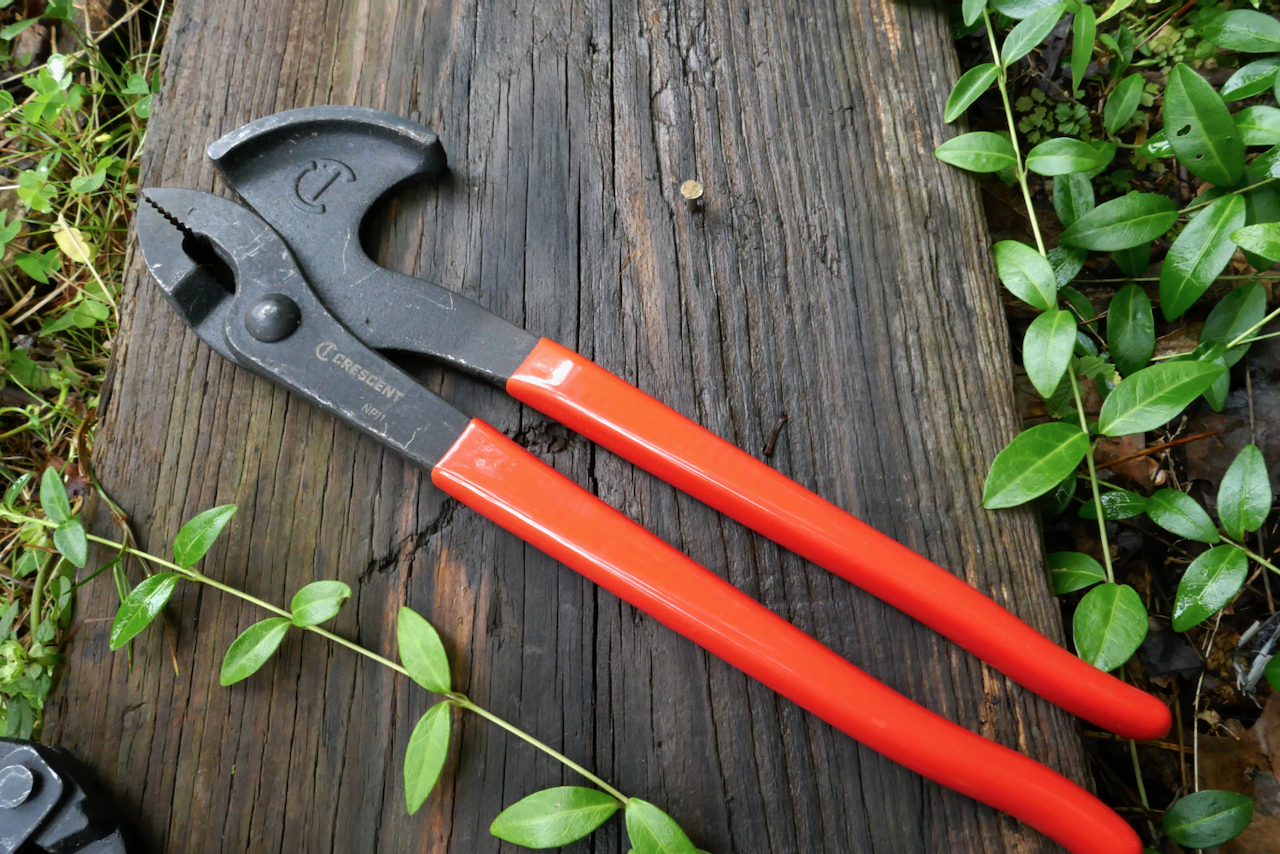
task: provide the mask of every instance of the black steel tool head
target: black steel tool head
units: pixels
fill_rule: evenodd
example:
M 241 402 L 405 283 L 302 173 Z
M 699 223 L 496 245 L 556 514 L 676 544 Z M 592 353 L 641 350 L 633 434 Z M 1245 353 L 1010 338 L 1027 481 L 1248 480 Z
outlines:
M 535 346 L 537 339 L 444 287 L 382 268 L 368 256 L 361 244 L 361 227 L 372 207 L 404 185 L 430 179 L 446 170 L 445 152 L 435 133 L 392 114 L 367 108 L 320 106 L 283 112 L 252 122 L 213 143 L 207 152 L 229 185 L 282 236 L 293 251 L 301 269 L 327 308 L 372 348 L 423 353 L 495 382 L 503 383 Z

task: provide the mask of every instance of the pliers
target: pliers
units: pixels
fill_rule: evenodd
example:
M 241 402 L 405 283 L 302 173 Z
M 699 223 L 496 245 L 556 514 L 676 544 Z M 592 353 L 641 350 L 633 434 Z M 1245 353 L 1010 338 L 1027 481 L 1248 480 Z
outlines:
M 145 189 L 136 227 L 147 267 L 173 306 L 204 342 L 230 361 L 289 389 L 428 470 L 435 486 L 866 745 L 920 774 L 1023 820 L 1078 854 L 1138 854 L 1143 846 L 1130 826 L 1095 797 L 1045 766 L 942 718 L 900 695 L 547 466 L 491 426 L 459 412 L 390 362 L 380 351 L 415 351 L 501 386 L 512 396 L 927 624 L 1035 693 L 1126 738 L 1157 738 L 1169 730 L 1170 716 L 1165 704 L 1078 659 L 960 579 L 844 512 L 590 361 L 548 339 L 535 337 L 447 289 L 379 267 L 361 249 L 360 229 L 371 206 L 407 182 L 445 169 L 444 153 L 433 133 L 390 114 L 357 108 L 315 107 L 270 116 L 233 132 L 210 146 L 210 157 L 253 210 L 217 196 L 185 189 Z

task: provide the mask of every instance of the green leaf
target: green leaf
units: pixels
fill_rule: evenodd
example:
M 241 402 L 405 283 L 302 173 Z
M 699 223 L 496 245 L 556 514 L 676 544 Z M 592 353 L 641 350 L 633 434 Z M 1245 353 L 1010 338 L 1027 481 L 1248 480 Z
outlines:
M 988 510 L 1016 506 L 1053 489 L 1080 464 L 1089 448 L 1089 437 L 1076 425 L 1064 422 L 1055 422 L 1035 426 L 1016 436 L 1010 444 L 999 453 L 993 462 L 984 487 L 983 504 Z
M 1047 258 L 1031 247 L 1017 241 L 1005 240 L 995 244 L 993 248 L 999 278 L 1014 295 L 1036 308 L 1046 311 L 1055 307 L 1057 298 L 1057 284 L 1053 269 Z
M 1039 174 L 1049 176 L 1065 175 L 1080 172 L 1087 172 L 1104 164 L 1104 157 L 1101 152 L 1088 143 L 1075 139 L 1064 137 L 1055 137 L 1038 144 L 1028 152 L 1026 159 L 1026 168 Z
M 1078 172 L 1063 175 L 1054 179 L 1052 186 L 1054 208 L 1064 226 L 1070 225 L 1083 215 L 1095 207 L 1095 197 L 1092 184 L 1088 175 Z
M 1245 146 L 1267 146 L 1280 144 L 1280 109 L 1271 106 L 1259 105 L 1245 108 L 1235 115 L 1235 124 Z
M 1077 476 L 1073 470 L 1053 489 L 1043 495 L 1039 500 L 1042 513 L 1042 518 L 1046 524 L 1054 520 L 1066 510 L 1075 494 L 1077 486 Z
M 1263 93 L 1274 85 L 1278 69 L 1280 69 L 1280 57 L 1271 56 L 1251 62 L 1237 70 L 1223 86 L 1221 93 L 1224 100 L 1229 102 L 1251 97 Z
M 1218 532 L 1208 514 L 1200 504 L 1186 494 L 1174 489 L 1161 489 L 1154 493 L 1147 501 L 1147 514 L 1159 526 L 1181 537 L 1213 545 L 1218 543 L 1220 539 Z
M 1019 20 L 1025 19 L 1031 15 L 1050 6 L 1057 4 L 1061 0 L 991 0 L 991 7 L 1007 17 Z
M 1211 311 L 1202 329 L 1199 340 L 1201 344 L 1228 344 L 1262 321 L 1266 308 L 1266 291 L 1259 282 L 1248 282 L 1234 289 L 1224 296 Z M 1223 354 L 1224 364 L 1229 367 L 1237 363 L 1248 350 L 1250 345 L 1235 346 Z
M 697 850 L 676 822 L 655 806 L 637 798 L 631 798 L 626 808 L 625 815 L 628 837 L 636 854 L 697 854 Z
M 29 472 L 22 475 L 12 482 L 5 491 L 3 501 L 4 507 L 12 507 L 21 497 L 28 484 L 34 479 L 34 474 Z M 0 641 L 4 637 L 0 634 Z
M 562 786 L 537 792 L 524 798 L 502 811 L 491 824 L 490 833 L 497 838 L 525 847 L 539 849 L 559 847 L 585 837 L 599 827 L 622 806 L 617 799 L 599 790 L 572 786 Z
M 1230 234 L 1230 240 L 1244 249 L 1266 258 L 1275 258 L 1280 259 L 1280 223 L 1265 223 L 1243 227 Z
M 1164 362 L 1143 369 L 1122 380 L 1105 400 L 1101 409 L 1098 430 L 1106 436 L 1120 436 L 1152 430 L 1170 421 L 1209 387 L 1224 371 L 1221 366 L 1199 362 Z
M 1096 560 L 1086 554 L 1075 552 L 1057 552 L 1046 555 L 1054 595 L 1062 595 L 1083 589 L 1106 580 L 1104 569 Z
M 1148 616 L 1140 597 L 1131 586 L 1104 582 L 1086 593 L 1078 605 L 1073 618 L 1073 633 L 1076 649 L 1081 658 L 1106 672 L 1122 666 L 1140 646 L 1148 631 Z
M 1047 398 L 1051 396 L 1064 375 L 1072 355 L 1076 336 L 1076 322 L 1072 312 L 1052 309 L 1038 316 L 1028 327 L 1024 340 L 1023 354 L 1024 364 L 1029 378 L 1041 396 Z
M 982 12 L 986 6 L 986 0 L 963 0 L 962 7 L 962 18 L 965 26 L 972 26 L 981 18 Z
M 93 192 L 101 188 L 107 176 L 106 170 L 101 168 L 90 175 L 78 175 L 72 178 L 70 184 L 71 191 L 76 194 L 84 194 Z
M 1198 556 L 1188 567 L 1177 588 L 1172 619 L 1173 631 L 1184 632 L 1197 625 L 1227 605 L 1241 589 L 1247 577 L 1248 561 L 1242 550 L 1230 545 L 1222 545 L 1210 549 Z
M 1104 23 L 1119 14 L 1125 10 L 1135 2 L 1135 0 L 1114 0 L 1104 13 L 1096 19 L 1098 24 Z
M 1104 203 L 1081 217 L 1064 231 L 1060 238 L 1063 243 L 1097 251 L 1111 251 L 1133 247 L 1147 243 L 1167 232 L 1177 219 L 1178 213 L 1173 201 L 1160 194 L 1136 192 Z
M 1178 160 L 1194 175 L 1212 184 L 1233 185 L 1243 176 L 1245 149 L 1239 133 L 1223 100 L 1206 80 L 1184 63 L 1180 63 L 1169 72 L 1164 98 L 1164 121 L 1168 139 Z
M 1266 184 L 1241 194 L 1245 200 L 1246 210 L 1246 226 L 1259 224 L 1280 222 L 1280 195 L 1275 184 Z M 1278 259 L 1266 258 L 1246 249 L 1243 252 L 1247 261 L 1255 270 L 1262 271 L 1269 270 Z M 1250 170 L 1246 170 L 1245 183 L 1256 183 L 1261 176 L 1255 176 Z
M 342 582 L 334 580 L 311 582 L 298 591 L 291 600 L 292 624 L 298 627 L 303 627 L 320 624 L 336 616 L 345 602 L 352 594 L 350 587 Z
M 1054 28 L 1062 16 L 1065 4 L 1055 4 L 1033 13 L 1016 25 L 1008 34 L 1001 49 L 999 61 L 1007 68 L 1028 53 L 1043 41 Z
M 1133 116 L 1141 102 L 1145 81 L 1141 74 L 1136 73 L 1126 77 L 1119 82 L 1108 97 L 1104 113 L 1104 127 L 1108 133 L 1116 133 L 1125 127 Z
M 1108 347 L 1117 369 L 1124 377 L 1133 374 L 1145 367 L 1149 362 L 1155 348 L 1154 319 L 1150 301 L 1141 287 L 1136 284 L 1129 284 L 1116 293 L 1109 306 L 1107 317 L 1107 335 Z
M 949 123 L 958 119 L 979 96 L 989 89 L 998 76 L 999 68 L 995 63 L 985 63 L 972 68 L 959 78 L 947 100 L 944 115 L 944 121 Z
M 62 523 L 54 530 L 53 539 L 56 549 L 74 565 L 82 568 L 86 566 L 88 558 L 88 544 L 84 527 L 79 519 L 74 517 Z
M 66 521 L 72 517 L 71 509 L 66 491 L 62 481 L 61 473 L 54 466 L 50 466 L 45 469 L 41 479 L 40 498 L 41 506 L 47 518 L 55 523 L 60 524 Z
M 1247 796 L 1223 790 L 1202 790 L 1178 800 L 1165 814 L 1162 823 L 1164 830 L 1171 840 L 1186 848 L 1203 849 L 1217 846 L 1236 837 L 1248 826 L 1253 814 L 1254 804 Z
M 1280 22 L 1270 15 L 1251 10 L 1234 10 L 1214 17 L 1201 27 L 1201 34 L 1204 39 L 1220 47 L 1247 53 L 1280 53 Z
M 5 738 L 29 739 L 33 733 L 35 717 L 33 709 L 23 696 L 13 696 L 8 699 L 6 711 L 6 725 Z
M 1245 224 L 1245 202 L 1239 195 L 1229 195 L 1215 200 L 1193 217 L 1173 243 L 1161 269 L 1160 294 L 1162 312 L 1167 321 L 1181 316 L 1208 288 L 1229 262 L 1237 247 L 1229 236 Z
M 1145 512 L 1146 506 L 1146 499 L 1142 495 L 1128 490 L 1118 489 L 1101 492 L 1100 499 L 1102 504 L 1104 517 L 1108 520 L 1117 520 L 1131 518 Z M 1078 512 L 1079 518 L 1090 519 L 1097 519 L 1096 507 L 1091 497 L 1080 508 Z
M 194 517 L 184 525 L 175 538 L 174 547 L 175 562 L 186 569 L 201 560 L 237 511 L 236 505 L 228 504 L 218 506 L 205 511 Z
M 1143 144 L 1139 150 L 1139 154 L 1146 159 L 1155 160 L 1162 159 L 1173 155 L 1173 150 L 1168 141 L 1166 131 L 1162 129 L 1148 138 L 1147 142 Z
M 162 573 L 147 578 L 131 591 L 118 610 L 112 624 L 109 639 L 110 649 L 117 650 L 146 628 L 156 617 L 168 602 L 180 577 L 174 573 Z
M 0 30 L 0 40 L 8 41 L 12 40 L 23 31 L 38 22 L 39 18 L 32 18 L 13 23 Z
M 226 652 L 220 674 L 220 684 L 225 687 L 240 681 L 257 672 L 277 650 L 292 624 L 289 619 L 282 617 L 273 617 L 261 621 L 251 626 L 235 639 Z
M 447 757 L 451 729 L 450 702 L 443 701 L 434 705 L 426 712 L 415 726 L 406 751 L 404 763 L 405 792 L 408 812 L 413 815 L 420 809 L 436 785 Z
M 958 136 L 945 142 L 935 150 L 935 156 L 944 162 L 967 170 L 982 173 L 996 172 L 1015 165 L 1015 155 L 1013 147 L 1007 138 L 998 134 L 986 131 L 975 131 Z
M 1048 258 L 1060 293 L 1066 290 L 1069 283 L 1080 273 L 1087 259 L 1087 251 L 1076 247 L 1059 246 L 1049 251 Z
M 1097 20 L 1093 10 L 1087 3 L 1081 5 L 1073 19 L 1073 39 L 1071 61 L 1073 92 L 1078 91 L 1093 54 Z
M 1123 274 L 1129 277 L 1137 277 L 1144 276 L 1150 264 L 1151 246 L 1150 241 L 1137 246 L 1113 251 L 1112 258 Z
M 397 634 L 401 662 L 415 681 L 427 690 L 437 693 L 448 693 L 451 689 L 451 676 L 448 659 L 439 635 L 431 624 L 411 609 L 403 606 L 398 613 Z
M 1242 449 L 1231 464 L 1221 482 L 1217 498 L 1219 518 L 1225 531 L 1237 541 L 1242 541 L 1247 534 L 1257 530 L 1261 527 L 1271 510 L 1272 492 L 1264 458 L 1258 447 L 1251 444 Z
M 1269 662 L 1266 666 L 1264 673 L 1267 680 L 1273 689 L 1280 691 L 1280 654 L 1276 654 Z

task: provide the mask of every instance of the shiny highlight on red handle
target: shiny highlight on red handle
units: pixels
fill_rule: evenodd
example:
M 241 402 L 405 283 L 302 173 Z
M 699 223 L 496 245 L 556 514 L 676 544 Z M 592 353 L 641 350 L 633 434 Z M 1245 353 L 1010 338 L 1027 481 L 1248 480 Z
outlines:
M 1171 725 L 1169 709 L 1160 700 L 1097 669 L 1046 638 L 972 586 L 813 493 L 590 361 L 548 339 L 542 339 L 506 385 L 509 394 L 803 557 L 853 583 L 932 628 L 1036 694 L 1093 723 L 1128 738 L 1149 739 L 1163 737 Z
M 1024 821 L 1078 854 L 1139 854 L 1142 845 L 1132 828 L 1094 796 L 1047 767 L 938 716 L 882 684 L 782 618 L 577 486 L 484 422 L 473 420 L 457 443 L 431 471 L 432 483 L 463 503 L 874 750 L 927 777 Z

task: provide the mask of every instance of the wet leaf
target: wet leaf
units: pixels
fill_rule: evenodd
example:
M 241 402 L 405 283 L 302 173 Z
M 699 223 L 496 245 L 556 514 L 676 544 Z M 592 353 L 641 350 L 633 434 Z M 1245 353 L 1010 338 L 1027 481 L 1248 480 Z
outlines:
M 277 650 L 292 624 L 289 619 L 282 617 L 273 617 L 261 621 L 251 626 L 235 639 L 226 652 L 220 674 L 220 684 L 225 687 L 240 681 L 257 672 Z
M 1183 847 L 1204 849 L 1219 845 L 1239 835 L 1249 823 L 1253 814 L 1253 801 L 1244 795 L 1220 790 L 1203 790 L 1180 799 L 1166 812 L 1162 822 L 1164 830 L 1172 840 Z
M 945 142 L 935 150 L 935 156 L 944 162 L 967 170 L 982 173 L 996 172 L 1015 165 L 1015 155 L 1013 147 L 1008 139 L 995 133 L 984 131 L 975 131 L 958 136 Z
M 1046 555 L 1054 595 L 1062 595 L 1083 589 L 1106 580 L 1104 569 L 1096 560 L 1086 554 L 1075 552 L 1057 552 Z
M 1064 137 L 1055 137 L 1034 146 L 1026 156 L 1026 167 L 1031 171 L 1048 176 L 1056 176 L 1088 171 L 1104 164 L 1104 158 L 1098 150 L 1091 145 L 1076 139 Z
M 1280 109 L 1270 106 L 1258 105 L 1245 108 L 1235 115 L 1235 123 L 1243 141 L 1246 146 L 1267 146 L 1280 144 Z
M 442 701 L 431 707 L 422 717 L 414 728 L 405 754 L 404 767 L 405 792 L 408 812 L 413 815 L 420 809 L 436 785 L 447 757 L 451 727 L 450 705 L 449 701 Z
M 502 811 L 491 824 L 490 833 L 500 839 L 529 848 L 540 849 L 563 846 L 584 837 L 595 830 L 616 812 L 622 805 L 618 800 L 602 791 L 582 787 L 562 786 L 537 792 L 524 798 Z
M 1160 284 L 1161 307 L 1166 320 L 1173 320 L 1181 316 L 1208 288 L 1229 262 L 1237 247 L 1229 236 L 1245 224 L 1245 202 L 1239 195 L 1230 195 L 1215 200 L 1195 216 L 1174 241 L 1161 269 Z
M 1247 53 L 1280 53 L 1280 22 L 1270 15 L 1252 10 L 1234 10 L 1214 17 L 1201 27 L 1201 33 L 1204 39 L 1220 47 Z
M 1031 247 L 1017 241 L 1005 240 L 996 243 L 993 248 L 999 277 L 1004 285 L 1016 296 L 1034 307 L 1045 311 L 1055 308 L 1057 296 L 1056 276 L 1047 258 Z
M 1170 71 L 1164 97 L 1164 119 L 1167 137 L 1177 159 L 1194 175 L 1212 184 L 1233 185 L 1243 176 L 1245 151 L 1241 137 L 1223 100 L 1208 82 L 1185 63 L 1180 63 Z
M 1240 195 L 1245 199 L 1246 211 L 1246 226 L 1264 223 L 1280 222 L 1280 192 L 1277 192 L 1277 187 L 1274 183 L 1256 187 Z M 1270 269 L 1277 260 L 1264 257 L 1245 249 L 1243 253 L 1246 259 L 1255 270 L 1262 271 Z M 1254 184 L 1262 179 L 1247 169 L 1245 183 Z
M 1227 605 L 1241 589 L 1247 577 L 1248 560 L 1242 551 L 1230 545 L 1222 545 L 1208 550 L 1197 557 L 1188 567 L 1177 588 L 1172 619 L 1173 631 L 1184 632 L 1197 625 Z
M 448 659 L 439 635 L 431 624 L 411 609 L 403 606 L 398 613 L 397 634 L 401 662 L 415 681 L 427 690 L 437 693 L 448 693 L 451 689 L 451 676 Z
M 1166 131 L 1162 129 L 1148 138 L 1147 142 L 1143 144 L 1139 150 L 1139 154 L 1143 157 L 1152 160 L 1162 159 L 1173 155 L 1173 150 L 1168 141 Z
M 975 67 L 966 72 L 956 83 L 946 103 L 944 117 L 945 122 L 949 123 L 958 119 L 979 96 L 988 90 L 997 77 L 999 69 L 995 63 L 987 63 Z
M 342 582 L 334 580 L 311 582 L 298 591 L 291 600 L 292 624 L 299 627 L 317 625 L 331 619 L 338 614 L 346 600 L 353 594 L 350 587 Z
M 1077 476 L 1073 470 L 1053 489 L 1041 496 L 1040 503 L 1043 520 L 1047 523 L 1055 519 L 1070 506 L 1071 500 L 1075 496 L 1077 485 Z
M 61 524 L 54 530 L 53 539 L 56 549 L 74 565 L 81 568 L 86 566 L 88 558 L 88 544 L 85 531 L 81 522 L 78 518 L 71 518 Z
M 1114 134 L 1124 128 L 1132 118 L 1141 102 L 1141 98 L 1145 81 L 1141 74 L 1136 73 L 1122 79 L 1108 97 L 1104 113 L 1104 126 L 1108 133 Z
M 1206 390 L 1223 373 L 1223 368 L 1216 365 L 1190 361 L 1184 362 L 1165 362 L 1145 368 L 1122 380 L 1105 400 L 1100 412 L 1098 430 L 1105 435 L 1118 436 L 1149 431 L 1167 423 Z
M 1102 583 L 1090 590 L 1078 605 L 1073 618 L 1073 637 L 1080 657 L 1102 670 L 1111 671 L 1123 665 L 1140 646 L 1148 631 L 1148 616 L 1140 597 L 1131 586 L 1112 583 Z
M 1054 28 L 1062 16 L 1064 9 L 1064 4 L 1055 4 L 1033 13 L 1025 18 L 1010 31 L 1001 48 L 999 61 L 1007 68 L 1042 42 Z
M 994 459 L 984 487 L 983 506 L 989 509 L 1017 506 L 1054 488 L 1082 462 L 1089 447 L 1089 437 L 1076 425 L 1064 422 L 1036 425 L 1019 435 Z
M 666 814 L 651 804 L 636 798 L 631 798 L 626 808 L 625 815 L 628 837 L 636 854 L 697 854 L 697 850 L 677 823 Z
M 174 557 L 177 564 L 185 568 L 189 568 L 202 559 L 225 527 L 235 515 L 237 509 L 236 505 L 228 504 L 215 507 L 200 513 L 185 524 L 174 539 Z
M 1178 214 L 1174 202 L 1163 195 L 1151 193 L 1131 193 L 1125 196 L 1106 202 L 1080 217 L 1063 232 L 1060 239 L 1063 243 L 1097 251 L 1111 251 L 1125 249 L 1147 243 L 1164 234 L 1176 221 Z
M 1076 322 L 1071 312 L 1053 309 L 1038 316 L 1029 326 L 1025 335 L 1023 351 L 1024 365 L 1030 380 L 1042 397 L 1049 398 L 1064 375 L 1072 355 L 1076 336 Z
M 1102 504 L 1104 517 L 1109 520 L 1117 520 L 1131 518 L 1145 512 L 1146 506 L 1146 498 L 1140 494 L 1128 490 L 1118 489 L 1101 492 L 1100 499 Z M 1091 495 L 1080 508 L 1078 514 L 1080 518 L 1089 519 L 1097 519 L 1095 504 Z
M 131 591 L 118 610 L 112 624 L 109 640 L 110 649 L 117 650 L 147 627 L 163 609 L 171 597 L 179 577 L 174 573 L 161 573 L 146 579 Z
M 1064 226 L 1070 225 L 1083 215 L 1095 207 L 1095 195 L 1089 176 L 1078 172 L 1059 176 L 1053 181 L 1053 203 L 1055 210 Z M 1061 246 L 1057 249 L 1071 248 Z
M 1225 532 L 1237 541 L 1243 541 L 1246 535 L 1260 528 L 1270 513 L 1273 496 L 1263 454 L 1256 445 L 1249 444 L 1242 449 L 1228 468 L 1221 482 L 1217 498 L 1219 519 Z
M 1107 313 L 1107 335 L 1108 347 L 1117 369 L 1125 377 L 1142 369 L 1149 363 L 1155 347 L 1154 319 L 1150 301 L 1141 287 L 1136 284 L 1129 284 L 1116 293 L 1111 302 Z
M 1242 248 L 1266 258 L 1280 258 L 1280 223 L 1268 223 L 1248 226 L 1239 229 L 1231 233 L 1230 239 Z
M 1180 491 L 1172 489 L 1160 489 L 1147 500 L 1147 514 L 1157 525 L 1179 536 L 1212 545 L 1218 543 L 1220 539 L 1217 529 L 1203 507 L 1191 497 Z
M 1227 102 L 1240 100 L 1260 94 L 1273 87 L 1276 80 L 1277 71 L 1280 67 L 1280 57 L 1271 56 L 1251 62 L 1237 70 L 1224 85 L 1221 91 L 1222 98 Z

